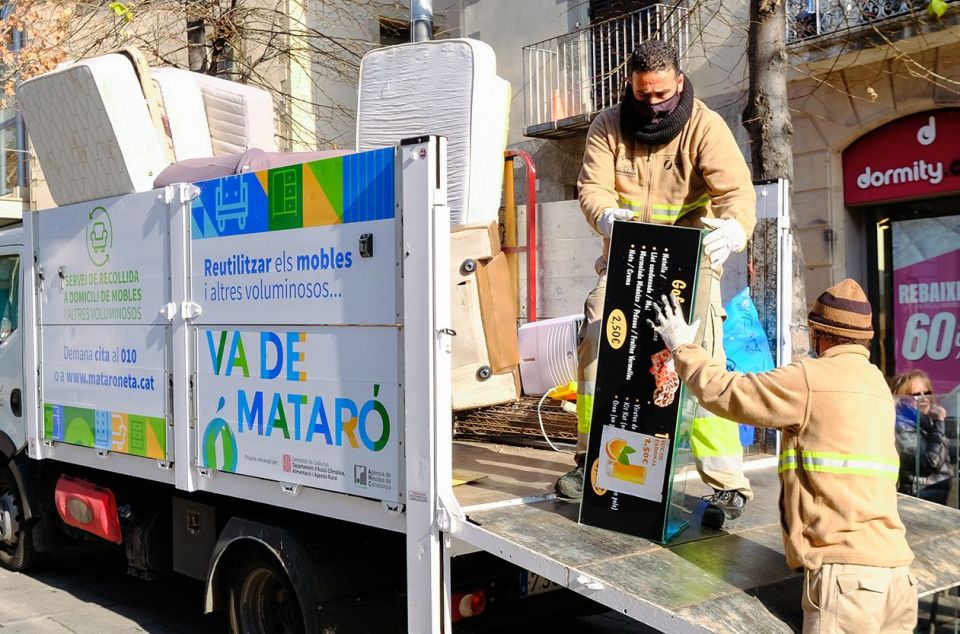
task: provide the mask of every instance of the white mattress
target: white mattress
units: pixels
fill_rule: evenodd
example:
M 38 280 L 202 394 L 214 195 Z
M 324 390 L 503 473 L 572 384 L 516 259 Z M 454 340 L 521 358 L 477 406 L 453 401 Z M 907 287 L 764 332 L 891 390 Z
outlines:
M 176 160 L 180 161 L 194 158 L 209 157 L 214 155 L 202 94 L 194 72 L 170 67 L 152 69 L 151 74 L 163 104 L 163 109 Z
M 492 48 L 482 42 L 466 39 L 449 39 L 407 44 L 373 50 L 363 57 L 360 73 L 357 130 L 357 150 L 361 151 L 394 144 L 405 138 L 428 134 L 442 135 L 448 137 L 448 199 L 452 224 L 488 222 L 498 219 L 503 173 L 503 153 L 506 145 L 510 92 L 509 83 L 496 75 L 496 59 Z
M 120 54 L 110 54 L 76 63 L 24 82 L 17 88 L 17 95 L 38 157 L 53 198 L 60 206 L 110 196 L 150 190 L 154 179 L 168 164 L 160 139 L 154 127 L 137 77 L 129 60 Z
M 273 102 L 270 93 L 262 89 L 198 73 L 193 73 L 202 92 L 214 155 L 235 154 L 251 148 L 257 148 L 267 151 L 276 151 Z

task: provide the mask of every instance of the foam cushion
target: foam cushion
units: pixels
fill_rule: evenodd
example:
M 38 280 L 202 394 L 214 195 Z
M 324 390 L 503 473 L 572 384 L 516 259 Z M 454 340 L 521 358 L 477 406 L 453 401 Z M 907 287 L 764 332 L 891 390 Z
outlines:
M 193 72 L 170 67 L 152 69 L 153 80 L 158 89 L 162 103 L 168 133 L 171 140 L 176 161 L 212 156 L 214 153 L 201 90 Z
M 194 73 L 202 94 L 214 155 L 238 154 L 250 148 L 257 148 L 267 151 L 276 151 L 273 103 L 270 93 L 262 89 L 198 73 Z

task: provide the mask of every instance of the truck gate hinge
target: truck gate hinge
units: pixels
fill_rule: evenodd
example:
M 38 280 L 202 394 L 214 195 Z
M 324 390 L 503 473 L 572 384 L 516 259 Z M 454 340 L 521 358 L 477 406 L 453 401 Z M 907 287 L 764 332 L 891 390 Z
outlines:
M 184 320 L 189 320 L 194 319 L 202 314 L 202 307 L 198 304 L 192 301 L 183 301 L 181 304 L 181 313 Z

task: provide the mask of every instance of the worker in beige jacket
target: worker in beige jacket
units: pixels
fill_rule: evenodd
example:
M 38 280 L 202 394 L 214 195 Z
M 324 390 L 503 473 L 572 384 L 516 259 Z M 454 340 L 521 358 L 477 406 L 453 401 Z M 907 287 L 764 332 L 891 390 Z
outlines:
M 671 351 L 679 377 L 709 411 L 756 426 L 782 430 L 779 470 L 781 483 L 780 506 L 787 565 L 805 570 L 803 604 L 805 633 L 854 632 L 858 634 L 912 632 L 917 622 L 917 591 L 908 567 L 913 558 L 897 508 L 898 454 L 895 445 L 895 407 L 881 371 L 869 362 L 868 346 L 873 336 L 871 307 L 858 283 L 847 279 L 821 294 L 808 317 L 811 347 L 817 356 L 761 374 L 729 372 L 693 341 L 698 324 L 687 325 L 673 296 L 655 309 L 656 321 L 650 323 Z
M 599 335 L 606 282 L 606 256 L 615 220 L 628 220 L 713 229 L 704 240 L 705 258 L 698 290 L 710 304 L 709 317 L 699 338 L 718 361 L 725 361 L 722 343 L 722 310 L 719 283 L 723 263 L 732 252 L 742 250 L 754 228 L 756 199 L 747 165 L 727 124 L 694 96 L 693 87 L 680 71 L 676 49 L 662 41 L 648 40 L 636 48 L 629 61 L 629 79 L 621 104 L 599 114 L 589 129 L 578 185 L 580 205 L 589 225 L 604 237 L 604 251 L 597 263 L 598 283 L 586 300 L 578 354 L 578 425 L 577 468 L 559 479 L 555 488 L 562 497 L 579 498 L 582 491 L 583 461 L 592 414 Z M 703 523 L 715 527 L 739 515 L 752 490 L 742 472 L 742 449 L 736 424 L 701 410 L 695 420 L 691 446 L 702 479 L 716 491 Z

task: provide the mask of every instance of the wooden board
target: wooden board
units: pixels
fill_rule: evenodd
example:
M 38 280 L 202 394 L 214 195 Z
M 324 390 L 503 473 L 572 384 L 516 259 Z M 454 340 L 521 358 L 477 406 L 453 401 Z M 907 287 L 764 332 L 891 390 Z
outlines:
M 452 407 L 456 411 L 509 402 L 517 399 L 520 395 L 519 366 L 505 367 L 503 346 L 493 346 L 499 352 L 495 360 L 491 359 L 489 338 L 512 337 L 513 356 L 517 358 L 515 314 L 511 325 L 509 316 L 500 318 L 498 323 L 484 318 L 484 307 L 481 302 L 481 282 L 485 293 L 490 294 L 491 277 L 479 275 L 482 268 L 504 256 L 500 252 L 495 224 L 462 227 L 451 235 L 451 324 L 457 334 L 451 340 Z M 487 368 L 491 371 L 502 370 L 484 379 L 477 375 L 481 368 Z M 463 262 L 472 259 L 478 268 L 471 271 L 463 268 Z
M 552 494 L 556 479 L 574 467 L 572 454 L 562 453 L 526 447 L 520 447 L 489 443 L 456 441 L 453 446 L 453 464 L 455 471 L 467 471 L 485 474 L 487 477 L 453 488 L 459 502 L 463 507 Z
M 493 257 L 501 252 L 498 226 L 496 222 L 452 226 L 450 235 L 451 243 L 451 255 L 455 265 L 459 268 L 463 258 L 469 257 L 478 260 L 485 260 Z

